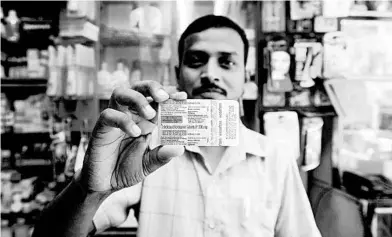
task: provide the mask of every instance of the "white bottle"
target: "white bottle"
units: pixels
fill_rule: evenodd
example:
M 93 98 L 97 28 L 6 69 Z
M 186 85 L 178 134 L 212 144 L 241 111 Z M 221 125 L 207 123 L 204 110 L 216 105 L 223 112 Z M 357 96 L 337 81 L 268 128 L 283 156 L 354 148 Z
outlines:
M 69 97 L 73 97 L 77 96 L 77 76 L 76 59 L 75 50 L 70 44 L 66 49 L 66 66 L 67 70 L 66 87 L 66 96 Z
M 131 85 L 137 82 L 142 80 L 142 75 L 140 61 L 136 60 L 133 63 L 132 67 L 132 71 L 130 77 L 130 83 Z
M 57 76 L 55 64 L 56 55 L 56 51 L 54 47 L 53 46 L 49 46 L 48 49 L 48 67 L 49 75 L 47 88 L 46 93 L 49 96 L 55 96 L 56 92 L 56 78 Z
M 95 52 L 94 48 L 90 47 L 88 47 L 88 61 L 87 59 L 88 65 L 88 72 L 87 70 L 88 76 L 87 74 L 88 80 L 88 93 L 87 93 L 89 97 L 93 97 L 95 93 L 95 84 L 96 76 L 95 78 L 96 67 L 95 56 Z
M 102 62 L 100 71 L 99 71 L 97 76 L 98 78 L 98 82 L 99 94 L 105 96 L 112 92 L 113 86 L 111 79 L 111 74 L 108 70 L 108 66 L 106 62 Z
M 116 67 L 116 71 L 114 71 L 112 75 L 112 79 L 114 84 L 115 89 L 116 87 L 129 86 L 129 82 L 128 77 L 125 72 L 125 60 L 120 59 L 118 60 L 117 61 Z
M 8 16 L 6 17 L 6 21 L 10 27 L 12 31 L 12 35 L 9 38 L 10 41 L 14 41 L 14 42 L 19 40 L 19 31 L 20 19 L 19 19 L 15 10 L 11 10 L 8 12 Z

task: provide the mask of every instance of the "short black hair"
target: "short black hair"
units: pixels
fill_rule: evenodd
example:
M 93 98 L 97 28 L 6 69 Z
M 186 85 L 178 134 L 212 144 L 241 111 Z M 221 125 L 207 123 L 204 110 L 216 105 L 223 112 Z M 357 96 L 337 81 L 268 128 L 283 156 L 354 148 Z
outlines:
M 185 43 L 185 39 L 192 34 L 201 32 L 211 28 L 228 28 L 232 29 L 237 32 L 240 36 L 244 44 L 244 64 L 246 65 L 248 53 L 249 44 L 248 40 L 244 31 L 240 26 L 230 19 L 224 16 L 210 15 L 206 15 L 197 19 L 190 24 L 186 29 L 181 36 L 179 41 L 178 48 L 179 64 L 181 64 L 184 51 Z

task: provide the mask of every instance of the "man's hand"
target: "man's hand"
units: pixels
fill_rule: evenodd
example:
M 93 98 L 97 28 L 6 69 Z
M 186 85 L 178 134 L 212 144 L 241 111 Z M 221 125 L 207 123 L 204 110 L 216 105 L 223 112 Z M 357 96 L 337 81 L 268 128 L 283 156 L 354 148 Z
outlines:
M 109 107 L 102 112 L 94 128 L 85 157 L 83 167 L 80 178 L 80 182 L 87 192 L 106 192 L 111 193 L 119 189 L 135 185 L 140 182 L 148 175 L 163 165 L 170 161 L 171 158 L 181 155 L 184 151 L 183 146 L 160 146 L 150 151 L 149 144 L 151 133 L 156 127 L 156 112 L 153 107 L 157 107 L 157 103 L 165 101 L 169 98 L 179 100 L 184 100 L 188 96 L 183 92 L 179 92 L 169 95 L 158 82 L 151 81 L 142 81 L 129 88 L 117 88 L 113 93 L 109 103 Z M 148 97 L 153 99 L 148 101 Z
M 108 228 L 113 227 L 117 227 L 124 223 L 129 217 L 130 206 L 131 207 L 136 204 L 140 201 L 142 184 L 140 182 L 139 184 L 114 192 L 105 199 L 99 207 L 94 216 L 93 221 L 96 230 L 95 234 L 100 233 Z

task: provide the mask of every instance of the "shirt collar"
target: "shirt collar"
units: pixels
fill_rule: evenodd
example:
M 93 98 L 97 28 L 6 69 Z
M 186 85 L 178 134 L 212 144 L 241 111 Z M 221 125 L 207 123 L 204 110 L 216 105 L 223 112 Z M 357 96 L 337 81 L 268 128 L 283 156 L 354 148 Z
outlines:
M 247 128 L 241 123 L 240 125 L 241 137 L 240 145 L 242 145 L 245 152 L 252 155 L 259 156 L 266 156 L 266 146 L 267 142 L 265 136 L 259 133 L 254 131 Z

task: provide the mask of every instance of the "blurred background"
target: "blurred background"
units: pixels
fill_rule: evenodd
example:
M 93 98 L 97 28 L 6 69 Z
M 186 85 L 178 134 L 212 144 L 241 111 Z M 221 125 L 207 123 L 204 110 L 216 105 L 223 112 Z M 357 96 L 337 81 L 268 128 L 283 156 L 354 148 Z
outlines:
M 176 90 L 174 66 L 178 64 L 177 41 L 188 24 L 198 17 L 208 14 L 227 15 L 245 29 L 250 45 L 246 75 L 245 92 L 241 102 L 241 119 L 246 126 L 274 140 L 283 140 L 292 144 L 284 150 L 296 154 L 299 169 L 319 228 L 323 236 L 357 236 L 392 237 L 392 1 L 343 0 L 283 1 L 278 0 L 260 1 L 219 0 L 209 1 L 174 0 L 170 1 L 1 1 L 1 236 L 30 237 L 34 223 L 42 209 L 65 187 L 82 164 L 90 133 L 101 111 L 106 108 L 113 88 L 144 80 L 157 80 L 169 90 Z M 135 236 L 137 228 L 137 206 L 130 211 L 129 220 L 120 227 L 108 230 L 96 236 Z

